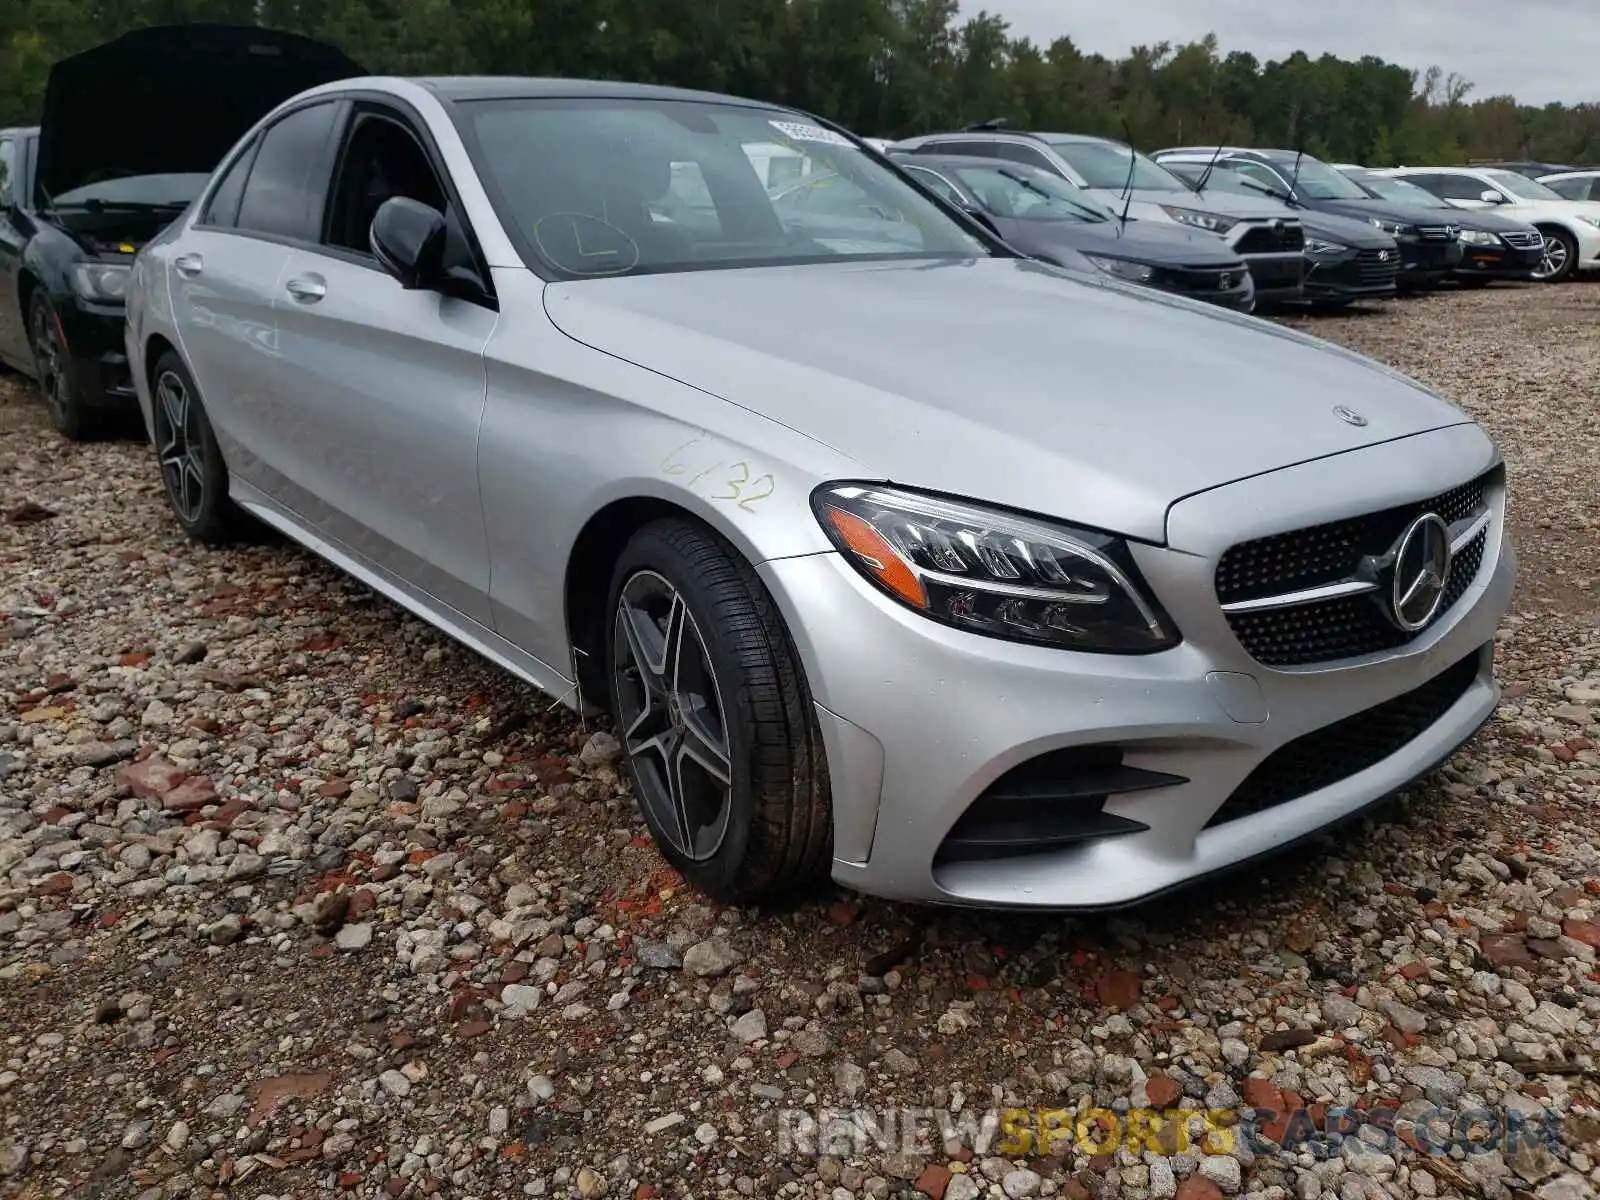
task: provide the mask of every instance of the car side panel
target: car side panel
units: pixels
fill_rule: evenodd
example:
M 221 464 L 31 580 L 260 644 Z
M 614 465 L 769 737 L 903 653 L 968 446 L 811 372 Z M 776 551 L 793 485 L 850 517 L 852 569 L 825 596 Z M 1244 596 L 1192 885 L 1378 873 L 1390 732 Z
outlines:
M 503 317 L 486 350 L 488 390 L 478 458 L 492 572 L 491 599 L 495 627 L 500 635 L 548 664 L 571 665 L 564 591 L 568 561 L 577 538 L 589 519 L 613 502 L 646 498 L 672 505 L 710 525 L 751 561 L 828 551 L 832 548 L 809 509 L 810 492 L 822 479 L 850 477 L 858 467 L 849 458 L 747 410 L 579 343 L 559 331 L 543 312 L 543 282 L 522 268 L 493 271 Z
M 289 253 L 285 245 L 228 231 L 189 228 L 161 256 L 167 269 L 179 352 L 196 380 L 230 472 L 257 487 L 264 483 L 259 448 L 272 431 L 267 408 L 268 388 L 282 360 L 272 306 Z M 178 268 L 179 262 L 198 267 L 198 274 L 186 276 Z
M 488 626 L 489 562 L 478 490 L 475 456 L 486 389 L 482 353 L 499 316 L 488 308 L 426 290 L 407 291 L 386 272 L 327 253 L 294 249 L 277 291 L 275 314 L 281 349 L 266 406 L 267 424 L 261 433 L 267 492 L 313 526 L 389 572 L 473 620 Z M 321 299 L 297 300 L 288 287 L 308 281 L 325 289 Z

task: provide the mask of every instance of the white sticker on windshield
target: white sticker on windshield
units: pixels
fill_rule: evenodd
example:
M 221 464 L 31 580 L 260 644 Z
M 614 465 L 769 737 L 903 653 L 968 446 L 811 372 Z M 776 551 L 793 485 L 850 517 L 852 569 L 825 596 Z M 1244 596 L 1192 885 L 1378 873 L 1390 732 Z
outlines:
M 822 127 L 805 123 L 769 120 L 770 125 L 793 140 L 815 142 L 824 144 L 848 147 L 854 145 L 847 138 L 840 134 Z

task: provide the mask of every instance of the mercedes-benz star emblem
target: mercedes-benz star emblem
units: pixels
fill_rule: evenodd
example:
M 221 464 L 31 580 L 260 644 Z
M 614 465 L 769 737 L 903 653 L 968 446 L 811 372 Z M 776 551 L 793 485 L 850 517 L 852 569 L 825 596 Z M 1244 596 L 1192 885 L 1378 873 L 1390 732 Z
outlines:
M 1438 613 L 1453 563 L 1449 528 L 1439 515 L 1429 512 L 1421 515 L 1411 522 L 1397 543 L 1394 553 L 1391 601 L 1391 614 L 1396 626 L 1408 633 L 1416 633 L 1428 625 Z
M 1340 404 L 1332 409 L 1334 415 L 1352 426 L 1363 427 L 1368 424 L 1367 418 L 1359 412 Z

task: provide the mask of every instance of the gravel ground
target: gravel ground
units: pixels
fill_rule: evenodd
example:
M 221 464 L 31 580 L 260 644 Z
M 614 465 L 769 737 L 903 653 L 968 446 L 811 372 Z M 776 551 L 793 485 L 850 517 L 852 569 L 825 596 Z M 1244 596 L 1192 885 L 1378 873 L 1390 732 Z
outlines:
M 18 1196 L 901 1197 L 1367 1197 L 1448 1195 L 1576 1200 L 1600 1184 L 1600 855 L 1593 838 L 1600 787 L 1600 620 L 1595 464 L 1600 462 L 1600 288 L 1578 285 L 1433 297 L 1303 325 L 1418 376 L 1462 402 L 1497 435 L 1510 461 L 1524 582 L 1499 644 L 1506 699 L 1495 720 L 1433 780 L 1294 863 L 1269 864 L 1117 918 L 1068 920 L 919 911 L 825 890 L 777 912 L 708 908 L 654 854 L 615 767 L 616 743 L 295 548 L 276 541 L 217 553 L 186 544 L 165 512 L 148 449 L 132 441 L 65 446 L 15 376 L 0 380 L 0 1191 Z M 978 1122 L 1005 1107 L 1084 1114 L 1083 1137 L 1027 1145 Z M 1142 1146 L 1094 1144 L 1129 1107 L 1194 1110 Z M 850 1142 L 826 1109 L 854 1103 L 887 1140 Z M 1244 1110 L 1261 1136 L 1205 1132 L 1203 1112 Z M 1438 1131 L 1469 1110 L 1481 1110 L 1471 1153 Z M 1507 1113 L 1552 1136 L 1493 1141 Z

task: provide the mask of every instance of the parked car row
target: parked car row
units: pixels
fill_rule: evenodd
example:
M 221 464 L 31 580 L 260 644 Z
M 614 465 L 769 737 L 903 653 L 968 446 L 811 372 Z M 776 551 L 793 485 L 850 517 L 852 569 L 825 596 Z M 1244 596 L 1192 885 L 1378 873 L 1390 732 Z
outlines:
M 1117 216 L 1116 230 L 1147 232 L 1153 223 L 1175 223 L 1212 234 L 1237 251 L 1252 277 L 1252 303 L 1332 307 L 1452 280 L 1472 288 L 1497 280 L 1562 281 L 1578 271 L 1600 269 L 1600 204 L 1587 199 L 1597 172 L 1567 171 L 1544 183 L 1502 167 L 1370 170 L 1354 164 L 1331 165 L 1298 151 L 1206 145 L 1168 148 L 1146 155 L 1119 141 L 1076 134 L 1018 131 L 993 123 L 877 145 L 893 159 L 922 165 L 921 177 L 941 194 L 987 220 L 1007 238 L 1022 237 L 1019 247 L 1037 247 L 1045 212 L 1038 209 L 1024 228 L 933 165 L 932 159 L 992 160 L 991 172 L 1045 173 L 1096 200 Z M 1159 287 L 1194 295 L 1194 288 L 1163 247 L 1096 265 Z M 1236 304 L 1236 297 L 1212 296 L 1217 303 Z
M 1510 603 L 1504 467 L 1494 443 L 1465 413 L 1395 371 L 1225 307 L 1362 284 L 1365 252 L 1417 223 L 1414 272 L 1454 271 L 1423 226 L 1375 200 L 1370 221 L 1213 183 L 1093 138 L 932 139 L 889 159 L 825 120 L 747 99 L 616 82 L 365 77 L 337 52 L 267 30 L 204 28 L 139 34 L 57 67 L 37 133 L 9 133 L 9 358 L 38 371 L 54 418 L 80 434 L 95 405 L 131 397 L 174 519 L 203 544 L 270 525 L 547 694 L 583 712 L 609 711 L 637 803 L 662 853 L 690 882 L 725 901 L 770 895 L 828 875 L 909 902 L 1050 909 L 1118 907 L 1277 851 L 1379 802 L 1449 756 L 1493 713 L 1495 628 Z M 102 123 L 107 83 L 136 73 L 172 86 L 128 88 L 118 121 Z

